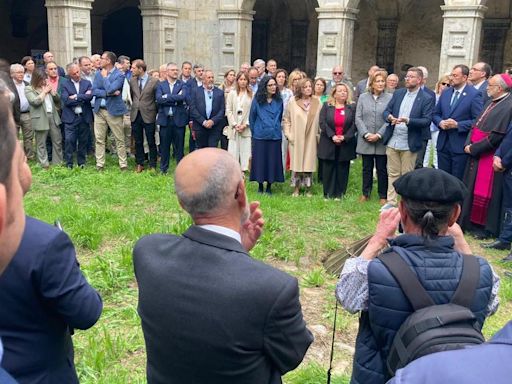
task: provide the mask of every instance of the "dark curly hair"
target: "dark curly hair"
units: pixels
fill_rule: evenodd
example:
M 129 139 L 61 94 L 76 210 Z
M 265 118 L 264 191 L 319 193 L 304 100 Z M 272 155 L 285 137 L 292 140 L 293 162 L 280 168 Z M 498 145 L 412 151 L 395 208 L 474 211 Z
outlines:
M 262 104 L 266 102 L 267 98 L 267 85 L 270 80 L 272 80 L 275 82 L 274 78 L 270 76 L 266 76 L 261 79 L 261 80 L 258 86 L 258 88 L 255 97 L 256 101 L 260 104 Z M 276 93 L 271 97 L 275 100 L 281 100 L 281 96 L 280 93 L 277 88 L 277 82 L 276 85 Z

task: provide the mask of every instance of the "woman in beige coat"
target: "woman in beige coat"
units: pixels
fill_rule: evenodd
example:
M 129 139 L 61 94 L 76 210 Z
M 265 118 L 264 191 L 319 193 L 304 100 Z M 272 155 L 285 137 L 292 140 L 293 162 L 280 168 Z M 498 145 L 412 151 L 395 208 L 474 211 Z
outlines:
M 251 131 L 249 125 L 249 114 L 253 97 L 251 88 L 248 85 L 248 75 L 244 72 L 239 72 L 236 77 L 235 85 L 235 89 L 230 91 L 226 99 L 226 115 L 228 122 L 227 130 L 228 144 L 228 152 L 233 155 L 240 164 L 242 172 L 249 171 L 249 162 L 251 155 Z
M 313 97 L 313 80 L 306 78 L 300 80 L 295 92 L 295 97 L 290 100 L 284 114 L 283 121 L 283 131 L 289 142 L 290 162 L 290 168 L 292 172 L 291 184 L 294 188 L 292 196 L 297 197 L 300 192 L 300 187 L 305 188 L 305 192 L 306 196 L 311 196 L 310 190 L 312 183 L 312 173 L 316 171 L 317 145 L 317 136 L 319 132 L 319 115 L 321 108 L 321 103 L 318 98 Z
M 31 81 L 31 85 L 25 88 L 25 93 L 29 103 L 31 122 L 35 137 L 36 147 L 36 153 L 39 164 L 46 169 L 49 167 L 48 156 L 46 145 L 46 140 L 49 132 L 52 143 L 52 164 L 57 165 L 61 164 L 63 160 L 62 147 L 62 138 L 59 126 L 61 122 L 59 115 L 58 108 L 60 105 L 60 96 L 53 90 L 51 85 L 47 83 L 47 76 L 42 70 L 35 70 L 32 75 Z

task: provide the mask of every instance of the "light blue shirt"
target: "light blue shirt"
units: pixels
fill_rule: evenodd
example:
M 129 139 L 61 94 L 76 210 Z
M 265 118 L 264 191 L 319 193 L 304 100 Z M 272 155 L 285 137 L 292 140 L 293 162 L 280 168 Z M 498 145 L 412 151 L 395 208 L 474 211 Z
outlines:
M 213 87 L 211 90 L 207 90 L 205 87 L 204 89 L 206 115 L 209 120 L 211 115 L 212 110 L 213 98 Z
M 400 123 L 395 126 L 394 130 L 393 135 L 388 145 L 391 148 L 398 150 L 409 151 L 408 138 L 408 126 L 404 123 Z M 419 92 L 419 88 L 413 92 L 407 91 L 401 103 L 398 117 L 405 117 L 409 118 L 413 105 Z

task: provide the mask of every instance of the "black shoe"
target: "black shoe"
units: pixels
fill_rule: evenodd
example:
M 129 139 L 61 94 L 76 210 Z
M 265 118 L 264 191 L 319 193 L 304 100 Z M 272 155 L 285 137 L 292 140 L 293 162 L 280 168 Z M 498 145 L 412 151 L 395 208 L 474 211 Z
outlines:
M 506 243 L 499 240 L 496 240 L 496 241 L 488 243 L 482 243 L 480 244 L 482 248 L 492 249 L 503 250 L 509 250 L 511 249 L 511 245 L 510 243 Z
M 511 262 L 512 262 L 512 253 L 510 253 L 510 254 L 506 256 L 506 257 L 502 259 L 502 261 Z

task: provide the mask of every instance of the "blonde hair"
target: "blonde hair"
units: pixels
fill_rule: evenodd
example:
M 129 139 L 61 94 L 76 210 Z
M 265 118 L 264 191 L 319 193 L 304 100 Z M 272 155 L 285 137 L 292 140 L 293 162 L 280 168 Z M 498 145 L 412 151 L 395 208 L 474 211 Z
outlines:
M 301 79 L 304 77 L 302 72 L 299 70 L 294 70 L 289 74 L 288 79 L 288 88 L 295 92 L 295 90 L 293 87 L 293 81 L 296 79 L 300 80 Z
M 351 104 L 353 103 L 352 96 L 352 91 L 349 86 L 345 83 L 341 82 L 332 87 L 327 103 L 329 105 L 334 107 L 335 103 L 334 95 L 336 91 L 339 86 L 344 86 L 347 91 L 347 98 L 345 102 L 345 105 Z
M 449 76 L 450 75 L 446 74 L 442 76 L 441 76 L 435 86 L 435 92 L 438 96 L 440 94 L 440 90 L 442 82 L 443 83 L 449 83 Z
M 376 81 L 379 76 L 383 78 L 383 79 L 385 83 L 388 75 L 387 71 L 378 69 L 380 70 L 375 71 L 373 75 L 371 75 L 368 85 L 368 92 L 372 93 L 373 95 L 373 85 Z

